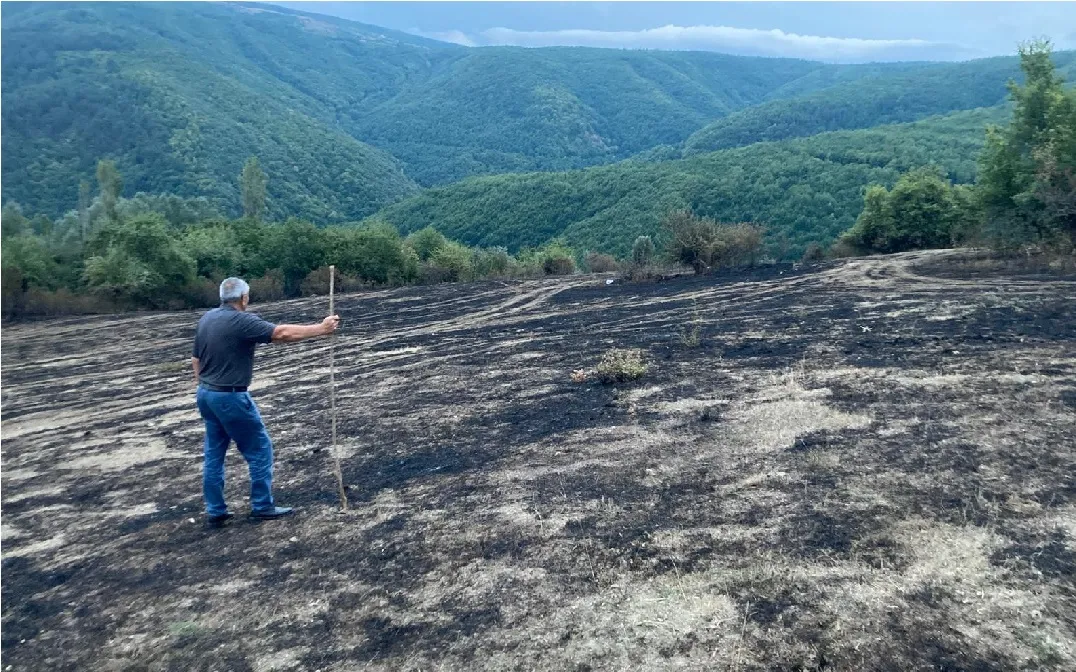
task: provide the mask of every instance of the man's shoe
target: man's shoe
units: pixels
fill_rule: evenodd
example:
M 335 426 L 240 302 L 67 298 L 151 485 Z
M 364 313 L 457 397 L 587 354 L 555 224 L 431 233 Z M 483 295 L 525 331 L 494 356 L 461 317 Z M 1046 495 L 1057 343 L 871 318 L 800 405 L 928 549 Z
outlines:
M 273 509 L 263 510 L 254 510 L 250 512 L 250 517 L 257 520 L 270 520 L 280 518 L 294 513 L 294 509 L 290 507 L 274 507 Z
M 208 516 L 206 520 L 208 527 L 215 528 L 222 527 L 235 516 L 231 513 L 219 514 L 221 515 Z

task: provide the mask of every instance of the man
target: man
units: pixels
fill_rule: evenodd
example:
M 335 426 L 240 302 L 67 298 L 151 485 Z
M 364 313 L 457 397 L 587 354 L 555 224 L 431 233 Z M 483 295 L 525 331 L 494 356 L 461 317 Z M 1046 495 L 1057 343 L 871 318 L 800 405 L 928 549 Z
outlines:
M 206 313 L 199 321 L 194 342 L 192 362 L 197 388 L 197 405 L 205 423 L 203 487 L 208 523 L 211 527 L 219 527 L 232 518 L 224 498 L 224 459 L 229 443 L 233 440 L 248 464 L 251 482 L 251 517 L 257 519 L 275 519 L 293 513 L 293 508 L 276 507 L 272 495 L 273 446 L 256 406 L 247 390 L 252 378 L 253 359 L 257 343 L 294 342 L 330 334 L 338 328 L 339 316 L 326 317 L 321 323 L 309 325 L 275 325 L 245 310 L 249 304 L 249 285 L 240 278 L 228 278 L 220 284 L 221 306 Z

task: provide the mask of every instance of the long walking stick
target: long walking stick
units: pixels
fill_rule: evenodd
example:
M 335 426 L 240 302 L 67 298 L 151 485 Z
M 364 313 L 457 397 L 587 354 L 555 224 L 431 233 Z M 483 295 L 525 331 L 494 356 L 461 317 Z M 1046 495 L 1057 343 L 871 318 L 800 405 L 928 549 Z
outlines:
M 335 398 L 335 365 L 334 361 L 335 341 L 335 331 L 330 335 L 330 389 L 331 411 L 331 447 L 335 473 L 342 510 L 346 511 L 349 508 L 343 481 L 341 465 L 337 447 L 337 418 Z M 329 316 L 334 314 L 334 305 L 335 265 L 330 265 L 330 277 Z

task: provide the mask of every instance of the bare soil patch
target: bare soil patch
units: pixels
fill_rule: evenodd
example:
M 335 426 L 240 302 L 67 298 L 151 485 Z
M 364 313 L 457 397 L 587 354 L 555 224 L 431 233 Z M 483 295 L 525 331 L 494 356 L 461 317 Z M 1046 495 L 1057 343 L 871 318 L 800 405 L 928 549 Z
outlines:
M 246 466 L 233 450 L 228 463 L 228 497 L 239 518 L 223 531 L 203 528 L 200 494 L 201 431 L 186 363 L 196 312 L 49 320 L 3 328 L 2 601 L 4 665 L 16 670 L 488 670 L 720 669 L 949 670 L 1076 669 L 1076 280 L 983 267 L 957 252 L 929 252 L 613 287 L 590 278 L 414 288 L 345 296 L 337 304 L 344 321 L 336 353 L 343 469 L 354 511 L 338 512 L 328 446 L 328 341 L 264 348 L 259 354 L 254 392 L 277 446 L 277 500 L 301 509 L 292 519 L 259 524 L 246 521 Z M 641 380 L 613 385 L 572 381 L 572 371 L 592 368 L 610 348 L 641 348 L 651 366 Z M 268 319 L 306 322 L 324 315 L 326 300 L 303 300 L 256 307 Z M 701 343 L 689 348 L 680 336 L 697 314 Z

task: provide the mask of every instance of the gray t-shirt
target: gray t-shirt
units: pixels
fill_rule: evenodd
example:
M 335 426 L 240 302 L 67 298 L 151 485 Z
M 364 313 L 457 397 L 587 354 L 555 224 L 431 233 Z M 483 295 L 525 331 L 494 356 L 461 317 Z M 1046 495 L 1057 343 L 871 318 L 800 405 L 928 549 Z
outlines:
M 206 312 L 198 323 L 192 355 L 200 360 L 200 381 L 214 386 L 231 387 L 249 386 L 252 378 L 254 353 L 257 344 L 270 342 L 275 325 L 254 314 L 241 311 L 230 305 L 226 304 Z

